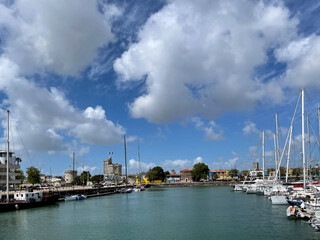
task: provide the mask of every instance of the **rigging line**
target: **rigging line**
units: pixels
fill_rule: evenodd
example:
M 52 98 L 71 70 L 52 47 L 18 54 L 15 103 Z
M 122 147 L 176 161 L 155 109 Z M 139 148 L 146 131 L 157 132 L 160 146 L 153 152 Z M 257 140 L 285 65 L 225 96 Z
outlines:
M 251 162 L 250 165 L 249 170 L 246 176 L 246 179 L 248 177 L 250 173 L 251 167 L 253 167 L 254 159 L 255 161 L 256 154 L 260 145 L 261 140 L 262 142 L 261 135 L 260 133 L 259 142 L 257 146 Z
M 320 150 L 320 144 L 318 138 L 317 138 L 314 130 L 312 126 L 310 126 L 313 134 L 315 137 L 316 142 Z
M 26 151 L 27 156 L 29 160 L 31 163 L 31 165 L 33 165 L 32 161 L 29 155 L 28 151 L 24 142 L 21 136 L 18 132 L 17 130 L 17 135 L 18 135 L 21 141 L 25 151 Z M 13 117 L 11 111 L 10 113 L 11 117 L 14 121 L 16 119 Z

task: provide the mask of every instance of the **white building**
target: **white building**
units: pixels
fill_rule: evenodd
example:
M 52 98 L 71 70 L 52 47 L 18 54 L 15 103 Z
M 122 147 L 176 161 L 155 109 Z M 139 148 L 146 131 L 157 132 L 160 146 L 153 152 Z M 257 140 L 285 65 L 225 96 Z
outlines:
M 21 161 L 21 159 L 13 156 L 14 154 L 13 152 L 9 152 L 9 185 L 13 185 L 15 188 L 15 184 L 19 184 L 21 182 L 15 178 L 20 174 L 15 172 L 18 169 L 20 169 L 20 165 L 19 164 Z M 6 185 L 7 177 L 7 152 L 3 150 L 0 150 L 0 189 L 5 189 Z

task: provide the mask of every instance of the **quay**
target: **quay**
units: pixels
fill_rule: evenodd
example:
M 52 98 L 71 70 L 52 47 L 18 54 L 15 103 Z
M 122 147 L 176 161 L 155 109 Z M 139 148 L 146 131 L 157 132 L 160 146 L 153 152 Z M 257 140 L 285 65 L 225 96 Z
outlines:
M 56 195 L 58 195 L 58 201 L 64 201 L 65 197 L 69 195 L 74 195 L 81 194 L 86 195 L 88 198 L 93 197 L 103 196 L 113 194 L 118 192 L 116 191 L 127 186 L 123 185 L 119 185 L 117 186 L 106 186 L 98 188 L 95 188 L 91 186 L 81 186 L 67 187 L 63 187 L 48 189 L 36 189 L 32 190 L 35 192 L 39 192 L 50 193 Z M 9 198 L 13 198 L 13 197 L 15 193 L 24 192 L 27 190 L 23 189 L 22 190 L 18 190 L 12 191 L 9 192 Z M 5 192 L 0 193 L 0 199 L 4 201 L 6 196 Z M 133 187 L 131 186 L 127 185 L 129 186 L 127 187 Z

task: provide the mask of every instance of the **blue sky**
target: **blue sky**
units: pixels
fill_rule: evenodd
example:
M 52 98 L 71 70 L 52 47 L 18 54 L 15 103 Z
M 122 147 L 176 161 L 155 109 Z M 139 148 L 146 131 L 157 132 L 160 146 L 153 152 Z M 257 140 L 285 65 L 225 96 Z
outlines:
M 196 162 L 204 162 L 212 169 L 249 168 L 262 130 L 267 132 L 266 148 L 267 154 L 266 167 L 274 167 L 272 134 L 275 130 L 274 114 L 278 113 L 281 132 L 280 143 L 284 144 L 301 88 L 306 88 L 306 111 L 310 116 L 312 129 L 311 148 L 314 165 L 320 154 L 315 142 L 318 131 L 317 109 L 319 105 L 320 47 L 319 27 L 320 5 L 317 1 L 193 1 L 189 0 L 151 1 L 79 1 L 0 1 L 0 95 L 1 107 L 11 111 L 11 149 L 23 160 L 21 169 L 34 165 L 47 174 L 61 175 L 72 163 L 72 152 L 76 152 L 76 167 L 80 172 L 84 169 L 96 174 L 102 172 L 103 160 L 113 151 L 113 161 L 124 164 L 123 134 L 127 136 L 127 153 L 130 173 L 138 172 L 138 141 L 143 171 L 160 164 L 165 170 L 191 168 Z M 301 125 L 300 106 L 295 121 L 291 167 L 300 167 L 299 143 Z M 2 148 L 5 148 L 5 111 L 0 115 L 2 130 Z M 257 160 L 261 160 L 259 147 Z

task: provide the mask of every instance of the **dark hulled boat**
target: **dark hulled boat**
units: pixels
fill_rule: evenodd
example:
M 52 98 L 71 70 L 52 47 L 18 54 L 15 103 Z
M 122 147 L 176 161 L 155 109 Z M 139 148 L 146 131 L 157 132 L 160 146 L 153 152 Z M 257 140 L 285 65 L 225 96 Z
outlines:
M 58 200 L 58 195 L 55 195 L 51 193 L 35 192 L 20 192 L 14 194 L 14 198 L 9 201 L 10 202 L 4 201 L 6 202 L 0 202 L 0 212 L 4 212 L 32 208 L 46 206 L 55 204 Z

